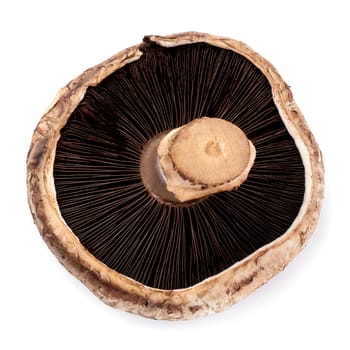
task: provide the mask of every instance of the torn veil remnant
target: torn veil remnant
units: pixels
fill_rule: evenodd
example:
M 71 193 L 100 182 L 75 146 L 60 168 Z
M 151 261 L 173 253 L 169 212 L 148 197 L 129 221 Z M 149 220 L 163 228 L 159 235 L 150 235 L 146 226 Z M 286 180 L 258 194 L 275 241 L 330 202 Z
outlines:
M 316 225 L 323 193 L 323 165 L 320 151 L 288 88 L 272 65 L 245 45 L 232 39 L 191 32 L 164 37 L 148 36 L 142 44 L 127 49 L 85 72 L 62 90 L 35 130 L 27 161 L 29 202 L 34 219 L 46 243 L 66 268 L 107 304 L 144 316 L 159 319 L 188 319 L 220 311 L 236 302 L 273 277 L 302 249 Z

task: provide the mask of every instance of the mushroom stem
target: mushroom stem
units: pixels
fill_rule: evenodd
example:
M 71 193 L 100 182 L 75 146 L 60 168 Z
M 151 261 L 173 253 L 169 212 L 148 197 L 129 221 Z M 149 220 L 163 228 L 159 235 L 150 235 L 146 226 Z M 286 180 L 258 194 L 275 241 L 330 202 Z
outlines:
M 177 200 L 184 202 L 205 197 L 212 194 L 224 191 L 230 191 L 239 187 L 247 178 L 255 159 L 256 152 L 254 146 L 239 127 L 223 119 L 203 117 L 195 120 L 179 128 L 171 130 L 160 142 L 157 151 L 161 171 L 169 192 L 173 193 Z

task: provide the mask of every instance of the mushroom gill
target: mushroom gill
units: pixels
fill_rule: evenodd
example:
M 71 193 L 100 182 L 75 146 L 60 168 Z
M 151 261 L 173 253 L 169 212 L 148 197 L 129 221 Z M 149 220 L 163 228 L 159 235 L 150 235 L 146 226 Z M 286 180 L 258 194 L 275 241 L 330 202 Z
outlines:
M 303 202 L 304 192 L 304 167 L 298 150 L 293 139 L 288 132 L 274 103 L 270 84 L 260 70 L 246 58 L 236 52 L 201 43 L 166 48 L 146 41 L 141 48 L 143 54 L 140 59 L 116 71 L 94 87 L 90 87 L 62 130 L 56 152 L 54 176 L 58 204 L 64 220 L 87 250 L 110 268 L 147 286 L 170 290 L 190 287 L 223 271 L 285 233 L 296 217 Z M 203 116 L 221 118 L 238 126 L 256 147 L 256 160 L 247 180 L 236 190 L 216 194 L 200 200 L 180 203 L 153 196 L 146 188 L 141 176 L 142 154 L 147 143 L 158 135 L 186 124 Z

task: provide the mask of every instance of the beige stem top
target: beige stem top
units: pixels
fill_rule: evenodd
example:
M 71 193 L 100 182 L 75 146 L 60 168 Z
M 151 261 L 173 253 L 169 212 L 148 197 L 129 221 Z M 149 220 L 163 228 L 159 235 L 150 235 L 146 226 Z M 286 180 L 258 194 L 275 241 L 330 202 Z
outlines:
M 171 131 L 166 135 L 160 143 L 157 150 L 160 166 L 167 184 L 167 190 L 174 193 L 175 197 L 182 202 L 200 198 L 222 191 L 229 191 L 240 186 L 245 181 L 254 162 L 256 152 L 254 146 L 239 127 L 223 119 L 202 117 Z

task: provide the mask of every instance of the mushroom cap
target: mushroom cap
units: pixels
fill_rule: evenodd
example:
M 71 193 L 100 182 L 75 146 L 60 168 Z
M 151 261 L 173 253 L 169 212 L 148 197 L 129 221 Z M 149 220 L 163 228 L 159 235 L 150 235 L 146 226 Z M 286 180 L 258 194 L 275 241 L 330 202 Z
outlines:
M 44 240 L 61 263 L 105 303 L 143 316 L 158 319 L 189 319 L 220 311 L 235 303 L 266 282 L 285 267 L 305 245 L 314 229 L 318 219 L 324 188 L 322 156 L 320 150 L 299 109 L 295 103 L 288 87 L 271 64 L 244 44 L 228 38 L 192 32 L 161 37 L 157 36 L 148 36 L 146 41 L 168 48 L 186 44 L 202 43 L 237 52 L 255 65 L 263 74 L 270 84 L 274 103 L 285 126 L 295 142 L 304 166 L 305 182 L 304 198 L 298 214 L 291 225 L 284 234 L 217 274 L 188 287 L 176 289 L 164 289 L 147 286 L 112 269 L 98 259 L 87 250 L 64 220 L 57 199 L 54 175 L 55 156 L 61 130 L 84 97 L 89 87 L 96 86 L 115 71 L 139 59 L 143 55 L 142 44 L 130 47 L 98 65 L 86 71 L 63 88 L 41 119 L 34 133 L 27 160 L 27 182 L 29 203 L 34 220 Z

